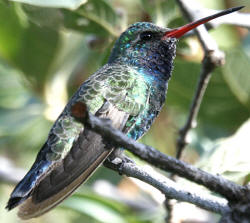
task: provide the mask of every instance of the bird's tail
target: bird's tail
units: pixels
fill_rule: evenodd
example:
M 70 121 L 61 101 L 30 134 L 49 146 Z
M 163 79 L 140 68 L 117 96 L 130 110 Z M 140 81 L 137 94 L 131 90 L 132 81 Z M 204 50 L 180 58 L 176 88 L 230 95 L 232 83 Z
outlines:
M 51 163 L 47 163 L 46 159 L 42 159 L 48 148 L 40 151 L 37 158 L 40 162 L 35 162 L 32 168 L 14 190 L 7 205 L 7 209 L 11 209 L 19 205 L 20 206 L 18 214 L 20 218 L 25 219 L 33 218 L 39 216 L 48 211 L 62 201 L 72 193 L 90 176 L 112 151 L 112 148 L 106 148 L 101 136 L 89 129 L 85 128 L 80 134 L 73 144 L 73 145 L 69 152 L 64 159 Z M 112 119 L 114 127 L 122 129 L 129 115 L 124 112 L 119 111 L 113 107 L 105 116 L 107 118 Z

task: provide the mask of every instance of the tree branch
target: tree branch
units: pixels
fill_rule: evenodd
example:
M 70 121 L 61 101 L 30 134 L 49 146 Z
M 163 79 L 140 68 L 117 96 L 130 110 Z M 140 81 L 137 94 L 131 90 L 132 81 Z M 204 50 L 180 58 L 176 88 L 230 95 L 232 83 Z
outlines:
M 212 191 L 222 195 L 229 200 L 233 201 L 244 200 L 247 198 L 247 190 L 245 187 L 237 185 L 232 182 L 221 177 L 213 175 L 201 170 L 194 167 L 186 163 L 166 155 L 155 149 L 151 147 L 137 142 L 133 140 L 124 134 L 120 131 L 112 127 L 110 120 L 98 118 L 87 111 L 87 108 L 85 104 L 81 102 L 78 102 L 72 106 L 71 115 L 78 121 L 84 124 L 88 128 L 100 134 L 106 140 L 111 143 L 116 147 L 121 147 L 125 148 L 137 156 L 151 164 L 163 170 L 171 172 L 187 179 L 193 182 L 203 185 Z
M 218 46 L 208 33 L 205 26 L 200 26 L 194 30 L 197 35 L 205 54 L 202 64 L 199 81 L 197 85 L 196 91 L 192 101 L 187 120 L 184 126 L 180 129 L 179 134 L 177 141 L 177 153 L 176 155 L 177 159 L 181 158 L 182 153 L 185 147 L 188 142 L 187 137 L 189 132 L 192 128 L 196 127 L 196 123 L 197 117 L 203 97 L 212 74 L 213 70 L 217 67 L 222 65 L 225 61 L 225 57 L 224 53 L 219 50 Z M 198 3 L 191 0 L 187 1 L 183 0 L 177 0 L 177 4 L 178 3 L 183 13 L 189 21 L 192 21 L 202 17 L 216 13 L 218 11 L 203 8 Z M 235 203 L 228 199 L 230 202 L 230 206 L 237 211 L 232 211 L 222 216 L 223 222 L 232 222 L 237 218 L 241 220 L 235 222 L 241 222 L 250 216 L 247 215 L 246 206 L 248 209 L 249 198 L 241 198 L 244 200 Z M 248 17 L 250 17 L 250 14 L 244 14 L 236 12 L 233 16 L 224 16 L 215 20 L 209 22 L 208 26 L 212 26 L 213 27 L 222 24 L 230 24 L 242 26 L 249 28 L 250 24 Z M 170 211 L 171 209 L 171 205 L 168 200 L 166 200 L 167 206 Z M 167 220 L 171 223 L 171 218 Z M 223 221 L 227 218 L 228 221 Z M 235 206 L 239 209 L 236 210 Z
M 218 213 L 223 214 L 229 212 L 230 210 L 225 199 L 223 199 L 207 194 L 192 191 L 184 189 L 182 185 L 179 185 L 173 181 L 157 173 L 151 174 L 149 173 L 141 167 L 137 166 L 135 163 L 123 161 L 122 163 L 118 164 L 114 162 L 105 161 L 105 166 L 120 173 L 120 174 L 124 174 L 130 177 L 136 178 L 151 185 L 161 191 L 164 195 L 181 201 L 185 201 L 196 205 L 207 210 Z
M 135 163 L 131 162 L 129 158 L 125 158 L 122 162 L 117 163 L 106 160 L 104 163 L 105 166 L 113 170 L 130 177 L 136 178 L 142 181 L 151 185 L 161 191 L 165 195 L 170 197 L 181 201 L 185 201 L 196 205 L 200 207 L 213 212 L 223 214 L 227 214 L 230 210 L 230 208 L 227 204 L 227 200 L 213 196 L 208 194 L 200 193 L 184 189 L 184 188 L 173 181 L 160 174 L 155 174 L 149 173 L 141 167 L 138 167 Z M 8 183 L 15 184 L 21 180 L 24 175 L 26 171 L 20 168 L 15 167 L 7 158 L 0 157 L 1 164 L 0 175 L 0 180 Z

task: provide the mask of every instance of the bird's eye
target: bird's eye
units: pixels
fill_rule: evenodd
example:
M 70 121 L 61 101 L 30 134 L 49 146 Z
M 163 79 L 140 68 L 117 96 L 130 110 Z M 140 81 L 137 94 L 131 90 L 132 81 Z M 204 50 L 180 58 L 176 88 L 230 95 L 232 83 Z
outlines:
M 145 41 L 150 40 L 152 39 L 153 35 L 153 33 L 151 32 L 147 31 L 140 34 L 140 39 Z

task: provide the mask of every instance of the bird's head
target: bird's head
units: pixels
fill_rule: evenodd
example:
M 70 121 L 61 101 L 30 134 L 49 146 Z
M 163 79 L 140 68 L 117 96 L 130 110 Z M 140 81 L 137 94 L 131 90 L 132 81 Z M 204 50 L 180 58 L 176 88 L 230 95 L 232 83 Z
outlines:
M 176 47 L 176 43 L 178 39 L 184 35 L 184 34 L 200 25 L 218 17 L 228 14 L 241 9 L 243 7 L 237 7 L 228 9 L 207 17 L 203 18 L 199 20 L 180 27 L 173 29 L 163 28 L 151 23 L 145 22 L 139 22 L 132 25 L 124 32 L 120 36 L 116 42 L 109 59 L 109 63 L 117 62 L 118 63 L 124 63 L 137 68 L 141 69 L 143 68 L 148 71 L 156 73 L 166 73 L 169 77 L 171 72 L 173 60 L 175 56 Z
M 152 23 L 146 22 L 139 22 L 130 26 L 126 31 L 122 33 L 118 40 L 117 40 L 113 49 L 110 57 L 109 62 L 118 61 L 122 63 L 126 63 L 135 66 L 139 66 L 144 65 L 154 59 L 161 60 L 167 57 L 174 57 L 177 39 L 175 38 L 165 38 L 166 33 L 170 29 L 159 27 Z

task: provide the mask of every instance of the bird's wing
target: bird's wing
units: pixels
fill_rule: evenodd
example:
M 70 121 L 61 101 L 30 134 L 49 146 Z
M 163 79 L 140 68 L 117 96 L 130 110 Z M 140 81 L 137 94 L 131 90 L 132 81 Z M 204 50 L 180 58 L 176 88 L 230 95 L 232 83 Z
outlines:
M 134 72 L 128 68 L 119 66 L 115 67 L 105 66 L 89 78 L 79 89 L 70 101 L 63 112 L 53 126 L 51 130 L 47 141 L 39 153 L 36 160 L 31 169 L 15 188 L 7 205 L 7 209 L 11 209 L 20 204 L 19 215 L 22 219 L 27 219 L 38 216 L 46 212 L 58 204 L 73 192 L 80 184 L 84 182 L 105 159 L 110 153 L 113 148 L 106 148 L 102 141 L 101 136 L 77 123 L 70 115 L 70 110 L 72 105 L 79 101 L 86 103 L 91 113 L 95 114 L 99 116 L 111 119 L 114 127 L 123 130 L 129 116 L 136 116 L 144 109 L 147 98 L 145 94 L 147 86 L 136 77 Z

